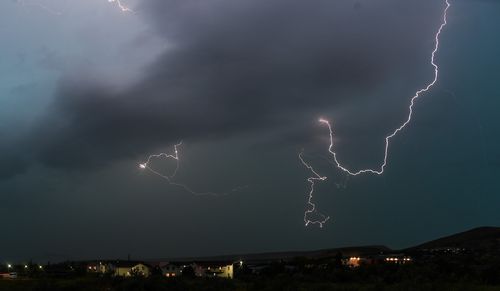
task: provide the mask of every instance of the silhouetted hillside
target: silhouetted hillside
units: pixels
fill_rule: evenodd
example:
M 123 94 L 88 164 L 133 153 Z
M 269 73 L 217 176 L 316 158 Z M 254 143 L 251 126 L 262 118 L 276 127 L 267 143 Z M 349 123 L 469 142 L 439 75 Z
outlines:
M 410 250 L 438 249 L 441 248 L 462 248 L 472 250 L 485 250 L 496 249 L 500 250 L 500 227 L 480 227 L 474 229 L 441 238 L 407 249 Z
M 356 247 L 347 247 L 327 249 L 311 251 L 299 251 L 277 252 L 273 252 L 250 254 L 237 254 L 206 257 L 190 258 L 173 258 L 155 259 L 155 261 L 163 260 L 164 261 L 234 261 L 243 260 L 247 262 L 257 262 L 272 261 L 287 260 L 300 257 L 303 257 L 311 259 L 320 259 L 333 257 L 340 252 L 344 256 L 365 256 L 392 252 L 391 249 L 384 246 L 358 246 Z
M 394 250 L 385 246 L 378 245 L 346 247 L 308 251 L 296 251 L 274 252 L 247 254 L 219 255 L 220 256 L 200 257 L 168 258 L 149 260 L 152 261 L 236 261 L 243 260 L 247 262 L 264 262 L 284 260 L 290 260 L 295 258 L 322 259 L 332 258 L 340 252 L 344 257 L 357 256 L 371 256 L 380 254 L 401 253 L 407 252 L 412 253 L 416 251 L 446 249 L 483 250 L 493 252 L 500 252 L 500 227 L 479 227 L 463 232 L 430 241 L 416 246 L 401 250 Z

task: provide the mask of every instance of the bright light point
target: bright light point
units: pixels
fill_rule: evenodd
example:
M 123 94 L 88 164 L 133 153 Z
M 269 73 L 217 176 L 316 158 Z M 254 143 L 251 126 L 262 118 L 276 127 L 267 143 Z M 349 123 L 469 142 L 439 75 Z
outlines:
M 139 168 L 141 169 L 145 169 L 147 165 L 145 163 L 141 163 L 140 165 L 139 163 Z
M 8 268 L 12 268 L 12 265 L 10 264 L 7 265 Z

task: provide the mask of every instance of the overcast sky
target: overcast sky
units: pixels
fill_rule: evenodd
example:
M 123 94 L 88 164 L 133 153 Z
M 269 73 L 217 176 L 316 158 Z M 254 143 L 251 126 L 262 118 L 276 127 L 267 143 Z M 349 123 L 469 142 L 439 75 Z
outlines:
M 500 164 L 497 110 L 500 104 L 500 61 L 497 29 L 500 25 L 500 2 L 480 0 L 453 0 L 436 60 L 440 67 L 439 82 L 417 102 L 412 123 L 391 141 L 387 170 L 382 176 L 366 175 L 348 178 L 332 165 L 328 155 L 328 131 L 316 121 L 321 116 L 334 122 L 335 146 L 340 161 L 351 169 L 378 168 L 383 158 L 384 137 L 405 121 L 410 97 L 433 78 L 430 56 L 445 4 L 439 0 L 236 0 L 123 0 L 134 12 L 124 12 L 107 0 L 11 0 L 0 2 L 0 211 L 2 218 L 1 260 L 56 260 L 91 258 L 143 258 L 208 255 L 284 250 L 305 250 L 353 245 L 382 244 L 395 248 L 404 247 L 443 235 L 482 225 L 500 225 L 499 168 Z M 151 154 L 173 151 L 173 145 L 182 140 L 179 170 L 175 180 L 198 192 L 230 193 L 220 197 L 196 196 L 137 166 Z M 318 185 L 314 199 L 320 212 L 332 217 L 324 227 L 304 226 L 303 215 L 306 208 L 309 172 L 299 163 L 298 154 L 303 148 L 306 157 L 328 180 Z M 151 167 L 168 175 L 176 168 L 172 160 L 153 161 Z

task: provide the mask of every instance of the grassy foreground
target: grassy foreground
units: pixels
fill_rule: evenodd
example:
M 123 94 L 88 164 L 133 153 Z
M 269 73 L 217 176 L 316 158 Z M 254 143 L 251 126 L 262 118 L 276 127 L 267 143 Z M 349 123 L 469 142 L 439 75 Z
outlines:
M 297 290 L 312 291 L 339 290 L 344 291 L 357 290 L 455 290 L 500 291 L 500 286 L 492 286 L 473 284 L 465 282 L 446 283 L 442 282 L 418 282 L 412 281 L 392 283 L 346 283 L 322 282 L 312 278 L 298 278 L 293 276 L 282 275 L 272 278 L 266 278 L 256 277 L 252 280 L 239 280 L 184 278 L 173 279 L 155 278 L 150 279 L 132 278 L 104 278 L 88 277 L 56 279 L 0 280 L 0 291 L 46 290 L 55 291 L 83 290 L 90 291 L 94 290 L 105 291 L 125 291 L 132 290 L 137 291 L 160 290 L 215 290 L 219 291 L 228 290 Z

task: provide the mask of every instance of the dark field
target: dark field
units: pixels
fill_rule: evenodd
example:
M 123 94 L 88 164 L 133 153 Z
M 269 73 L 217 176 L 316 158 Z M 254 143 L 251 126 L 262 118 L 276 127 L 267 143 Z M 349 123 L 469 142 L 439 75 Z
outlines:
M 39 267 L 35 265 L 25 266 L 17 265 L 18 279 L 0 279 L 0 290 L 16 291 L 33 290 L 64 291 L 75 290 L 123 291 L 174 290 L 212 290 L 216 291 L 231 290 L 302 290 L 306 291 L 345 290 L 434 290 L 438 291 L 471 290 L 500 290 L 500 228 L 476 228 L 475 229 L 436 240 L 398 252 L 412 260 L 395 262 L 387 259 L 375 260 L 384 252 L 396 252 L 385 247 L 360 247 L 297 253 L 286 253 L 246 255 L 246 259 L 260 262 L 257 269 L 253 263 L 234 265 L 234 279 L 195 277 L 194 272 L 183 272 L 182 276 L 166 278 L 160 270 L 153 268 L 152 275 L 147 278 L 136 276 L 126 278 L 114 276 L 110 273 L 90 273 L 85 262 L 66 262 Z M 346 264 L 346 260 L 353 252 L 367 259 L 354 266 Z M 15 272 L 16 266 L 11 266 Z
M 491 265 L 476 269 L 477 265 L 470 268 L 463 265 L 453 265 L 439 266 L 434 264 L 422 265 L 415 264 L 406 266 L 364 266 L 354 269 L 301 270 L 293 273 L 283 272 L 278 268 L 266 274 L 256 275 L 250 275 L 240 274 L 235 280 L 203 278 L 188 278 L 184 277 L 174 278 L 153 277 L 149 278 L 133 278 L 99 277 L 91 275 L 85 275 L 61 278 L 39 278 L 8 280 L 0 280 L 0 290 L 18 291 L 29 290 L 49 290 L 53 291 L 66 290 L 79 290 L 126 291 L 131 290 L 138 291 L 145 290 L 279 290 L 319 290 L 445 290 L 500 290 L 500 267 Z
M 444 283 L 432 282 L 434 283 L 402 282 L 389 284 L 379 283 L 349 283 L 315 282 L 315 280 L 301 280 L 286 276 L 261 280 L 251 282 L 238 280 L 229 281 L 213 280 L 188 280 L 184 279 L 174 280 L 139 280 L 135 279 L 117 280 L 109 280 L 82 278 L 78 279 L 42 280 L 18 281 L 0 281 L 0 290 L 10 291 L 23 290 L 51 290 L 55 291 L 64 290 L 106 290 L 110 291 L 129 290 L 145 291 L 150 290 L 253 290 L 302 290 L 306 291 L 339 290 L 410 290 L 489 290 L 500 290 L 500 286 L 493 286 L 470 283 L 466 282 Z

